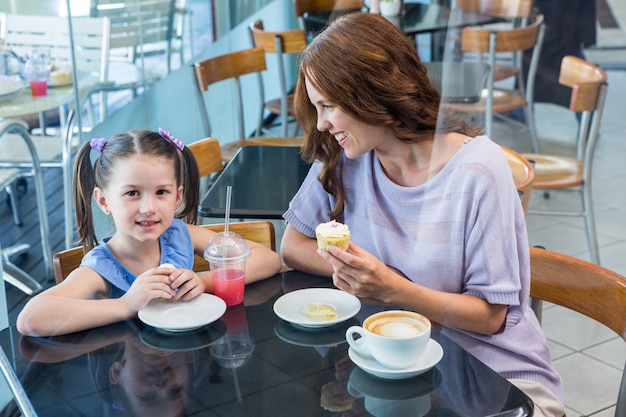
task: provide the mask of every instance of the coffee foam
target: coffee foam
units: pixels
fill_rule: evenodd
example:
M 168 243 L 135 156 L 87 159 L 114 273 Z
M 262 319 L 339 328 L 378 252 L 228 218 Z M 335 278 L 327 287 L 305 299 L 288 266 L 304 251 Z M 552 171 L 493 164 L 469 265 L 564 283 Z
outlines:
M 423 323 L 419 320 L 411 317 L 403 317 L 393 316 L 391 317 L 381 317 L 371 322 L 367 327 L 370 332 L 386 337 L 399 338 L 409 337 L 418 335 L 424 331 L 425 327 Z

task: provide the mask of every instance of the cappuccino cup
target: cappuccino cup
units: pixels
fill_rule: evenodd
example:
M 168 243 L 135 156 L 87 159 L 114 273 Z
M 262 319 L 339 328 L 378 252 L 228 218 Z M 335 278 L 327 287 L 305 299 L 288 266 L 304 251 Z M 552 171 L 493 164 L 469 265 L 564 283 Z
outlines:
M 425 350 L 430 337 L 431 329 L 431 322 L 423 315 L 410 311 L 392 310 L 376 313 L 365 319 L 362 326 L 353 326 L 347 329 L 346 334 L 347 342 L 355 351 L 363 356 L 371 356 L 383 366 L 393 369 L 401 369 L 408 368 L 416 364 Z

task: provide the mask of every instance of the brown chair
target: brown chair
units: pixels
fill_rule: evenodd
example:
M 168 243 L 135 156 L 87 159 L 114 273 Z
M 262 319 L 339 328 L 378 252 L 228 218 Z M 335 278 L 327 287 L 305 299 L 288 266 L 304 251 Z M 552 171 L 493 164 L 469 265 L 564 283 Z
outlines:
M 531 286 L 530 292 L 531 300 L 531 305 L 541 323 L 542 313 L 542 301 L 553 303 L 575 311 L 588 317 L 606 326 L 617 333 L 626 342 L 626 278 L 610 270 L 579 259 L 540 248 L 530 247 Z M 618 395 L 615 416 L 626 417 L 626 366 L 622 374 L 621 388 Z
M 261 48 L 251 48 L 245 50 L 237 51 L 204 60 L 194 64 L 197 86 L 197 91 L 199 104 L 206 135 L 211 137 L 211 125 L 205 101 L 205 93 L 209 90 L 209 86 L 221 81 L 231 80 L 235 87 L 236 116 L 238 131 L 236 140 L 221 146 L 222 157 L 225 162 L 229 162 L 239 148 L 248 144 L 274 146 L 301 146 L 303 138 L 290 137 L 273 138 L 259 137 L 263 124 L 263 104 L 265 100 L 261 72 L 266 70 L 265 51 Z M 241 77 L 246 75 L 255 75 L 257 79 L 257 89 L 256 96 L 259 102 L 259 112 L 253 138 L 246 138 L 243 95 L 241 84 Z
M 200 190 L 201 196 L 206 193 L 217 177 L 224 170 L 224 164 L 219 141 L 215 138 L 206 138 L 190 144 L 188 146 L 194 156 L 198 165 L 201 181 Z
M 592 262 L 600 265 L 600 260 L 596 234 L 591 185 L 593 161 L 608 86 L 606 72 L 599 67 L 574 56 L 565 56 L 562 61 L 560 72 L 559 83 L 572 88 L 570 104 L 569 109 L 573 112 L 581 112 L 581 119 L 577 141 L 577 156 L 574 158 L 563 156 L 539 154 L 521 154 L 526 158 L 533 161 L 536 174 L 533 189 L 547 191 L 566 190 L 578 192 L 581 197 L 581 209 L 564 210 L 538 209 L 529 209 L 528 214 L 536 214 L 583 217 L 585 224 L 588 243 Z
M 307 42 L 305 31 L 300 29 L 280 31 L 266 31 L 261 20 L 258 20 L 251 24 L 249 28 L 253 46 L 263 48 L 266 53 L 275 55 L 278 72 L 278 78 L 271 81 L 273 85 L 278 85 L 280 90 L 281 97 L 265 102 L 265 108 L 271 113 L 281 117 L 282 136 L 288 136 L 288 124 L 290 119 L 294 118 L 292 86 L 288 85 L 287 76 L 288 71 L 286 58 L 288 54 L 299 55 L 306 46 Z M 297 69 L 298 62 L 295 63 Z
M 496 16 L 506 19 L 506 23 L 500 23 L 485 25 L 482 27 L 505 28 L 503 27 L 513 28 L 526 26 L 534 11 L 534 0 L 492 0 L 488 1 L 480 0 L 455 0 L 455 6 L 456 8 L 468 11 Z M 494 72 L 494 81 L 500 81 L 512 77 L 517 76 L 522 73 L 522 69 L 521 54 L 515 54 L 511 57 L 509 54 L 506 58 L 497 57 L 497 62 Z M 506 60 L 506 64 L 500 63 Z
M 519 74 L 513 86 L 509 87 L 495 87 L 496 79 L 494 71 L 490 71 L 487 80 L 487 87 L 483 90 L 481 99 L 474 103 L 445 103 L 441 105 L 458 112 L 473 115 L 483 115 L 485 122 L 485 131 L 487 135 L 493 138 L 493 120 L 495 115 L 518 109 L 524 109 L 525 120 L 524 124 L 530 135 L 534 152 L 538 152 L 539 146 L 535 128 L 533 108 L 533 89 L 543 38 L 544 27 L 542 15 L 538 15 L 533 23 L 521 28 L 505 29 L 497 29 L 477 27 L 467 27 L 462 30 L 461 48 L 465 59 L 470 60 L 482 59 L 483 54 L 487 53 L 489 68 L 496 68 L 496 53 L 510 53 L 520 55 L 527 50 L 532 50 L 531 64 L 526 79 Z M 513 118 L 508 120 L 514 122 Z
M 528 211 L 528 206 L 533 186 L 535 175 L 534 169 L 531 163 L 525 158 L 518 153 L 504 146 L 502 147 L 512 172 L 515 185 L 519 193 L 524 213 Z
M 274 224 L 268 221 L 250 221 L 246 222 L 229 223 L 229 230 L 238 234 L 245 239 L 261 244 L 275 251 L 276 246 Z M 84 255 L 82 247 L 74 247 L 54 254 L 53 259 L 53 266 L 55 278 L 57 284 L 61 282 L 68 276 L 70 272 L 79 267 Z M 197 272 L 209 271 L 208 262 L 202 258 L 196 255 L 194 259 L 194 263 L 193 270 Z M 224 230 L 224 224 L 211 224 L 201 226 L 216 232 L 220 232 Z

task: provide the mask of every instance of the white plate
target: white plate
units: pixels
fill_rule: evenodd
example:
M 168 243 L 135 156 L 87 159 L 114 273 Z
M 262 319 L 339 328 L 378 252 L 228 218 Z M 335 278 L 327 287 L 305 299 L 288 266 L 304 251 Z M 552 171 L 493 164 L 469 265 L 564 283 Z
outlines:
M 196 329 L 211 323 L 217 320 L 223 315 L 226 310 L 226 305 L 224 301 L 218 297 L 210 294 L 202 294 L 189 301 L 171 301 L 164 299 L 156 299 L 152 301 L 143 309 L 138 314 L 139 319 L 144 323 L 150 326 L 163 330 L 171 332 L 182 332 Z
M 14 77 L 6 76 L 0 76 L 0 100 L 8 99 L 12 97 L 18 93 L 25 87 L 23 83 L 18 79 Z
M 374 376 L 385 379 L 402 379 L 411 378 L 426 372 L 433 368 L 439 362 L 443 356 L 443 349 L 435 340 L 430 339 L 423 355 L 416 364 L 410 367 L 401 369 L 391 369 L 382 365 L 372 357 L 365 356 L 358 353 L 350 346 L 348 353 L 351 360 L 360 368 L 366 372 Z
M 285 294 L 276 300 L 273 307 L 275 314 L 282 319 L 305 328 L 316 329 L 327 327 L 343 322 L 355 316 L 361 308 L 360 300 L 356 297 L 343 291 L 337 289 L 323 288 L 309 288 L 293 291 Z M 315 321 L 304 315 L 302 311 L 310 304 L 326 304 L 335 308 L 337 312 L 337 316 L 334 320 L 320 321 Z

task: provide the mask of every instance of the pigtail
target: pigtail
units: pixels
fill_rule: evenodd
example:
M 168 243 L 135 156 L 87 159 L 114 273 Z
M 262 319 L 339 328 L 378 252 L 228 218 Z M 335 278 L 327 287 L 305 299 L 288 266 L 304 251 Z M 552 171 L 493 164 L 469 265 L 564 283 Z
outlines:
M 84 251 L 86 253 L 98 244 L 93 223 L 92 202 L 92 198 L 94 187 L 94 171 L 92 166 L 90 157 L 91 149 L 90 143 L 87 142 L 82 145 L 77 154 L 74 169 L 74 180 L 73 191 L 75 211 L 77 227 L 80 241 Z
M 197 224 L 200 187 L 200 176 L 197 162 L 191 150 L 185 146 L 180 152 L 180 179 L 183 186 L 183 194 L 181 204 L 177 212 L 177 216 L 189 224 Z

